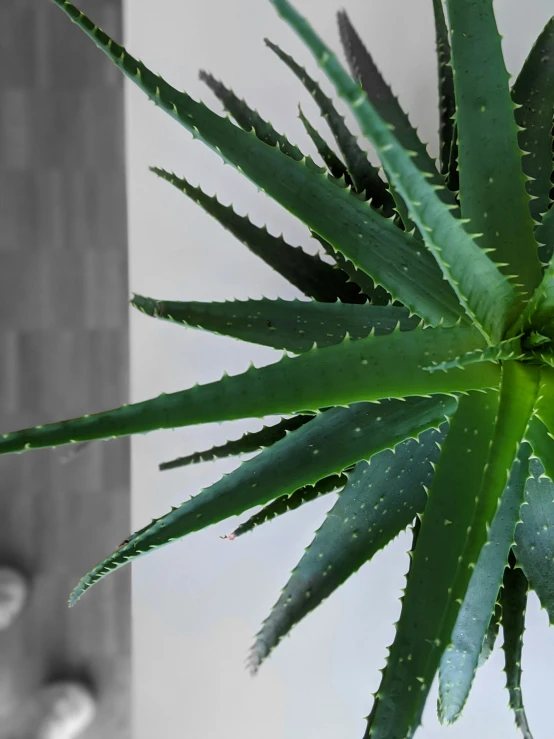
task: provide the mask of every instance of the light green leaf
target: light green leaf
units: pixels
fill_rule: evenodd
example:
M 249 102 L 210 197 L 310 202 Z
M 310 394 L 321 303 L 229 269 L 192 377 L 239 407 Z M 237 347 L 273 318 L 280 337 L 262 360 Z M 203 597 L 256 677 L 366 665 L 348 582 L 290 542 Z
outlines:
M 530 446 L 525 443 L 520 446 L 519 452 L 513 464 L 509 479 L 488 532 L 487 543 L 482 549 L 471 577 L 465 597 L 459 611 L 449 644 L 442 656 L 439 669 L 439 691 L 438 712 L 442 723 L 453 723 L 459 717 L 468 698 L 489 626 L 494 617 L 495 606 L 511 547 L 513 543 L 515 530 L 524 496 L 524 491 L 529 469 Z
M 535 411 L 537 416 L 544 424 L 550 436 L 554 436 L 554 368 L 550 367 L 544 367 L 541 369 L 540 382 L 540 388 Z
M 70 599 L 70 606 L 90 587 L 111 571 L 140 556 L 191 533 L 284 495 L 343 470 L 362 459 L 367 458 L 443 421 L 456 410 L 456 401 L 452 398 L 441 397 L 430 399 L 388 400 L 379 404 L 361 403 L 349 408 L 335 408 L 317 416 L 314 420 L 286 436 L 198 495 L 132 535 L 127 543 L 89 572 L 74 589 Z
M 529 726 L 523 703 L 521 687 L 522 670 L 521 665 L 528 587 L 528 582 L 522 570 L 516 566 L 515 558 L 511 552 L 510 563 L 505 572 L 501 597 L 502 613 L 502 623 L 504 638 L 503 648 L 505 655 L 505 669 L 510 707 L 514 713 L 516 725 L 520 730 L 524 739 L 533 739 Z
M 340 303 L 324 303 L 267 299 L 223 302 L 197 302 L 165 301 L 134 295 L 131 304 L 147 315 L 173 322 L 180 325 L 191 326 L 253 343 L 290 351 L 298 354 L 309 351 L 316 344 L 319 348 L 341 343 L 347 334 L 353 339 L 365 338 L 373 331 L 377 336 L 391 333 L 398 325 L 402 331 L 413 330 L 419 323 L 418 317 L 411 317 L 406 309 L 391 306 L 359 305 Z
M 293 571 L 287 584 L 256 637 L 250 656 L 250 666 L 254 672 L 290 629 L 328 597 L 355 572 L 408 526 L 417 514 L 423 511 L 426 501 L 425 489 L 431 482 L 433 475 L 433 464 L 439 457 L 438 443 L 445 435 L 431 429 L 421 436 L 419 441 L 411 440 L 398 445 L 393 451 L 384 451 L 372 457 L 369 462 L 360 461 L 349 475 L 348 483 L 331 509 L 302 558 Z
M 422 368 L 424 364 L 463 353 L 483 341 L 475 330 L 460 327 L 448 329 L 418 329 L 353 341 L 348 339 L 337 345 L 311 351 L 294 358 L 286 356 L 278 362 L 261 368 L 252 367 L 245 373 L 193 388 L 168 394 L 163 393 L 156 398 L 100 413 L 0 435 L 0 454 L 20 452 L 43 447 L 52 447 L 93 439 L 107 439 L 166 428 L 316 410 L 334 405 L 345 405 L 356 402 L 454 392 L 498 386 L 500 375 L 499 367 L 492 363 L 475 364 L 463 369 L 454 369 L 446 373 L 429 373 Z
M 491 256 L 505 275 L 511 278 L 520 291 L 528 297 L 540 282 L 541 274 L 525 182 L 522 166 L 522 153 L 518 144 L 518 133 L 509 86 L 509 77 L 502 54 L 501 39 L 496 26 L 492 0 L 447 0 L 456 103 L 456 118 L 458 133 L 458 156 L 460 179 L 460 198 L 462 217 L 470 219 L 469 228 L 472 233 L 482 234 L 478 240 L 479 247 L 490 251 Z
M 521 310 L 520 302 L 513 287 L 466 231 L 461 221 L 451 214 L 451 207 L 442 202 L 436 186 L 429 183 L 425 173 L 419 171 L 412 160 L 416 153 L 406 151 L 379 115 L 357 83 L 351 79 L 334 54 L 324 43 L 304 18 L 285 0 L 270 0 L 278 12 L 304 41 L 356 118 L 363 133 L 375 147 L 390 181 L 398 191 L 410 208 L 410 217 L 416 224 L 429 248 L 467 313 L 492 343 L 497 343 L 502 339 L 505 330 Z M 526 213 L 531 224 L 530 214 Z

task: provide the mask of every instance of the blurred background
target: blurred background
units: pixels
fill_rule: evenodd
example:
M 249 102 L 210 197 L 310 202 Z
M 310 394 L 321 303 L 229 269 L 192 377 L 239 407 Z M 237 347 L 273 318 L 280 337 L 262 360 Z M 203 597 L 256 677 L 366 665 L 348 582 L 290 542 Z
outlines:
M 116 68 L 83 39 L 50 0 L 2 0 L 0 7 L 0 420 L 2 432 L 46 423 L 123 404 L 129 396 L 128 317 L 128 260 L 124 157 L 123 81 Z M 0 684 L 0 738 L 6 739 L 71 739 L 80 726 L 83 739 L 131 739 L 131 635 L 130 572 L 122 571 L 93 598 L 70 611 L 66 599 L 82 575 L 130 532 L 130 442 L 120 438 L 112 443 L 91 445 L 67 462 L 68 447 L 0 458 Z M 122 32 L 122 4 L 113 0 L 90 0 L 82 6 L 118 38 Z

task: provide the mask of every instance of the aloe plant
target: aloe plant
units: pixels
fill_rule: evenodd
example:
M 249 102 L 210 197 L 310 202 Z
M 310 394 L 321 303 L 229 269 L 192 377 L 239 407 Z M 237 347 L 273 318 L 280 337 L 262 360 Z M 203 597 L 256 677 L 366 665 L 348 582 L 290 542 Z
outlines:
M 157 76 L 66 0 L 53 0 L 149 99 L 308 227 L 333 264 L 269 234 L 180 176 L 154 167 L 154 173 L 182 191 L 310 299 L 206 303 L 163 300 L 135 295 L 130 303 L 148 316 L 284 350 L 281 361 L 214 382 L 107 411 L 1 435 L 0 453 L 6 454 L 197 424 L 279 414 L 281 422 L 218 447 L 161 464 L 164 470 L 230 455 L 258 452 L 235 471 L 135 533 L 80 580 L 70 597 L 70 606 L 109 572 L 188 534 L 236 515 L 251 512 L 229 538 L 235 539 L 272 518 L 335 490 L 340 493 L 255 640 L 249 661 L 254 672 L 287 632 L 400 532 L 413 526 L 414 536 L 401 614 L 380 685 L 368 717 L 365 739 L 402 739 L 415 736 L 433 679 L 439 679 L 439 719 L 448 724 L 460 717 L 478 667 L 486 661 L 502 626 L 509 698 L 517 726 L 530 737 L 521 694 L 521 653 L 527 591 L 534 590 L 552 622 L 554 618 L 554 222 L 551 193 L 554 98 L 554 18 L 547 24 L 511 87 L 491 0 L 445 0 L 433 0 L 438 56 L 440 112 L 440 162 L 433 159 L 344 12 L 337 16 L 349 72 L 288 0 L 269 0 L 282 18 L 302 40 L 380 158 L 381 168 L 375 167 L 330 98 L 298 62 L 271 41 L 266 42 L 316 101 L 340 155 L 300 110 L 300 117 L 324 166 L 318 165 L 224 84 L 205 71 L 201 76 L 230 114 L 224 118 Z

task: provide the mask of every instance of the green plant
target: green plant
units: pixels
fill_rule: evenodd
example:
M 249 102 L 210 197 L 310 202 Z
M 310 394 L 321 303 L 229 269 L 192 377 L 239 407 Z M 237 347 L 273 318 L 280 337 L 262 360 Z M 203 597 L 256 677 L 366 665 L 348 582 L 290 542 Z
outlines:
M 299 34 L 379 155 L 386 183 L 323 91 L 292 58 L 268 41 L 268 45 L 301 80 L 319 106 L 342 154 L 338 156 L 300 111 L 301 118 L 326 166 L 321 168 L 211 75 L 201 73 L 237 124 L 218 115 L 152 73 L 65 0 L 53 0 L 149 98 L 306 225 L 335 263 L 334 267 L 266 233 L 181 178 L 159 169 L 152 170 L 188 195 L 313 301 L 268 300 L 207 304 L 134 297 L 131 304 L 148 315 L 289 351 L 278 363 L 215 382 L 110 411 L 2 435 L 0 454 L 202 423 L 279 414 L 288 416 L 276 425 L 214 449 L 160 465 L 167 468 L 228 455 L 262 450 L 236 471 L 131 536 L 77 584 L 69 604 L 112 570 L 187 534 L 259 506 L 266 506 L 234 531 L 233 537 L 333 489 L 342 491 L 257 636 L 250 660 L 254 670 L 289 629 L 414 520 L 411 558 L 400 619 L 365 734 L 370 739 L 403 739 L 415 735 L 434 675 L 439 674 L 439 718 L 448 724 L 461 715 L 478 665 L 485 661 L 502 626 L 510 704 L 524 736 L 530 736 L 521 699 L 520 668 L 524 614 L 528 588 L 535 590 L 552 623 L 554 616 L 554 212 L 550 198 L 554 101 L 554 18 L 546 25 L 511 89 L 491 0 L 447 0 L 448 27 L 441 0 L 433 0 L 439 64 L 440 116 L 440 163 L 438 168 L 343 12 L 338 22 L 352 77 L 308 24 L 286 0 L 270 0 L 284 20 Z

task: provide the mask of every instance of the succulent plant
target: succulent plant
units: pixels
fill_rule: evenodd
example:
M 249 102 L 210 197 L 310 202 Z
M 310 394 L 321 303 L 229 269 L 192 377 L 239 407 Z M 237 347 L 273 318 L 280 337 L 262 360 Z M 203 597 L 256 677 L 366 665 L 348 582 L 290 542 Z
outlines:
M 255 300 L 215 303 L 165 301 L 134 295 L 132 305 L 150 316 L 284 350 L 280 362 L 132 405 L 0 436 L 0 453 L 5 454 L 197 424 L 280 414 L 282 421 L 222 446 L 160 465 L 164 469 L 221 457 L 259 451 L 232 473 L 132 535 L 82 579 L 70 596 L 70 604 L 111 571 L 190 533 L 262 506 L 235 530 L 231 539 L 322 494 L 341 491 L 256 638 L 249 662 L 255 671 L 284 635 L 392 539 L 412 525 L 414 535 L 400 619 L 367 724 L 366 739 L 404 739 L 416 734 L 432 681 L 438 672 L 440 720 L 455 722 L 464 707 L 477 669 L 486 660 L 502 627 L 509 701 L 524 736 L 530 736 L 521 696 L 521 653 L 527 592 L 534 589 L 552 624 L 554 607 L 554 210 L 551 206 L 552 128 L 554 109 L 554 18 L 546 25 L 511 87 L 491 0 L 445 0 L 433 0 L 438 56 L 440 107 L 440 162 L 432 158 L 343 11 L 337 17 L 350 73 L 288 0 L 269 0 L 279 14 L 301 38 L 379 156 L 382 169 L 374 166 L 330 98 L 296 61 L 270 41 L 266 42 L 310 92 L 334 137 L 340 156 L 300 110 L 300 116 L 324 166 L 318 165 L 222 83 L 203 71 L 201 75 L 231 116 L 224 118 L 154 74 L 66 0 L 53 0 L 152 101 L 308 227 L 330 260 L 315 257 L 258 227 L 181 177 L 156 168 L 152 170 L 190 197 L 311 300 Z

